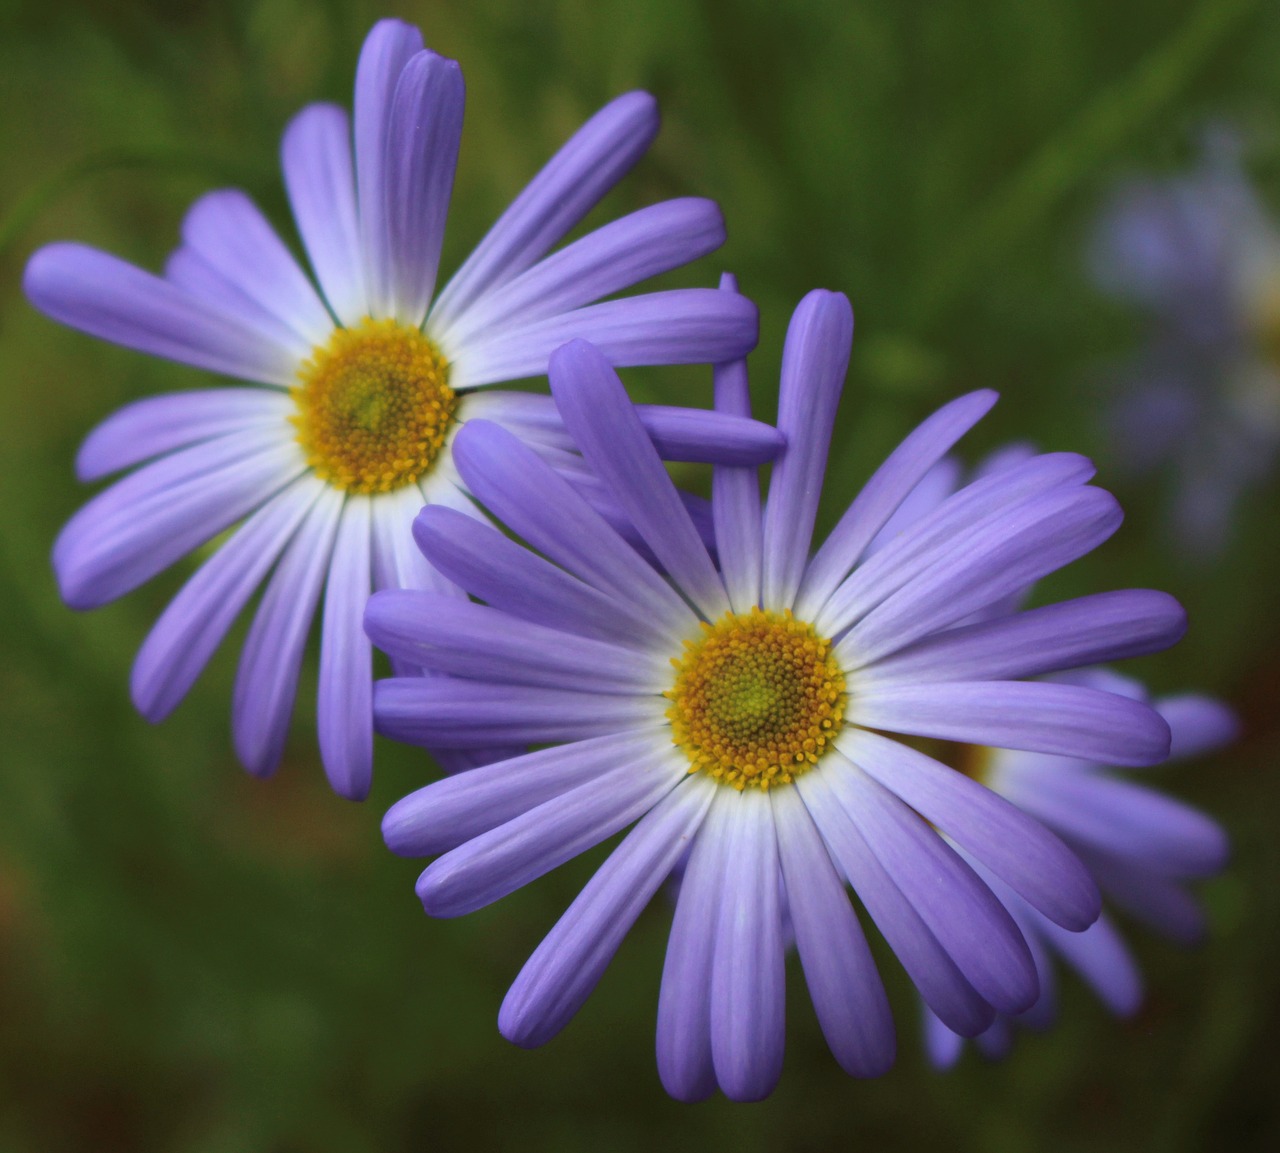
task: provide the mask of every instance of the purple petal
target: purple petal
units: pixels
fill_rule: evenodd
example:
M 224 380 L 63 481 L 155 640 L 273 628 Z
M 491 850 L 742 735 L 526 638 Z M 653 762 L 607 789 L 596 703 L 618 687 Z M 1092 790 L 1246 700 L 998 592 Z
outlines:
M 350 120 L 345 109 L 329 104 L 312 104 L 297 114 L 287 127 L 282 142 L 282 167 L 293 215 L 313 269 L 329 306 L 344 326 L 352 326 L 369 312 L 364 290 L 364 275 L 353 169 Z
M 1097 594 L 959 628 L 930 637 L 877 662 L 873 673 L 876 684 L 908 681 L 1013 679 L 1157 652 L 1175 643 L 1186 630 L 1186 615 L 1180 604 L 1167 594 L 1153 590 L 1130 589 Z
M 721 571 L 734 612 L 743 613 L 759 603 L 762 566 L 762 529 L 759 479 L 755 469 L 728 467 L 731 462 L 721 461 L 712 474 L 714 530 Z M 751 414 L 750 392 L 745 359 L 715 365 L 714 369 L 715 407 L 717 412 L 749 418 Z M 736 280 L 728 273 L 722 276 L 720 290 L 732 293 L 738 292 Z
M 721 843 L 722 902 L 717 915 L 711 988 L 711 1046 L 716 1077 L 726 1096 L 739 1101 L 761 1100 L 772 1091 L 781 1073 L 785 1034 L 785 956 L 779 895 L 780 866 L 772 812 L 768 796 L 759 789 L 747 789 L 740 793 L 722 790 L 715 803 L 730 809 Z
M 348 494 L 335 540 L 325 589 L 317 709 L 317 724 L 320 749 L 327 776 L 335 792 L 349 800 L 362 800 L 368 793 L 372 775 L 372 651 L 362 627 L 363 608 L 371 592 L 371 502 L 368 496 Z
M 1011 777 L 1006 793 L 1019 806 L 1036 815 L 1074 842 L 1081 842 L 1114 856 L 1135 860 L 1154 872 L 1173 877 L 1209 876 L 1223 868 L 1229 855 L 1229 842 L 1220 826 L 1199 810 L 1147 787 L 1095 773 L 1065 771 L 1036 771 Z
M 1068 490 L 1086 482 L 1093 474 L 1092 464 L 1083 457 L 1062 453 L 1038 457 L 1015 470 L 977 480 L 956 493 L 905 532 L 885 543 L 873 556 L 867 557 L 821 606 L 814 619 L 829 621 L 846 628 L 923 572 L 952 556 L 958 543 L 991 536 L 991 527 L 1004 525 L 1055 490 Z
M 1221 701 L 1197 694 L 1185 694 L 1158 698 L 1153 704 L 1170 726 L 1172 737 L 1170 760 L 1195 758 L 1216 751 L 1239 738 L 1241 725 L 1238 716 Z
M 960 489 L 964 471 L 958 459 L 948 456 L 937 462 L 902 500 L 882 528 L 866 546 L 862 553 L 862 559 L 868 559 L 937 509 Z
M 666 632 L 655 629 L 651 620 L 634 611 L 629 601 L 602 593 L 503 535 L 496 529 L 452 509 L 429 506 L 419 514 L 412 532 L 428 560 L 451 580 L 485 602 L 517 618 L 585 636 L 637 647 L 665 643 Z
M 925 1001 L 949 1027 L 967 1037 L 985 1030 L 994 1017 L 994 1010 L 974 989 L 876 857 L 833 791 L 829 780 L 834 774 L 826 766 L 797 778 L 796 786 L 836 865 L 845 875 Z
M 712 985 L 717 918 L 725 903 L 724 890 L 725 875 L 723 845 L 729 813 L 725 806 L 713 803 L 693 843 L 681 881 L 664 963 L 658 1007 L 656 1047 L 659 1076 L 666 1091 L 680 1101 L 699 1101 L 711 1095 L 717 1086 L 711 1047 L 711 1003 L 709 992 Z
M 792 317 L 784 346 L 777 426 L 787 439 L 787 448 L 774 467 L 764 514 L 762 604 L 771 609 L 791 608 L 806 568 L 834 420 L 849 360 L 854 324 L 851 306 L 843 294 L 814 289 L 800 302 Z
M 400 856 L 425 856 L 445 852 L 617 768 L 628 765 L 650 756 L 661 731 L 656 725 L 644 730 L 612 732 L 605 736 L 532 752 L 479 767 L 421 788 L 393 805 L 382 821 L 382 831 L 387 847 Z
M 167 453 L 228 434 L 242 434 L 261 426 L 287 427 L 287 418 L 294 410 L 293 400 L 281 393 L 257 388 L 221 388 L 153 396 L 129 404 L 113 413 L 91 431 L 82 444 L 76 459 L 76 476 L 82 481 L 92 481 Z
M 840 877 L 835 870 L 818 831 L 796 789 L 782 788 L 770 791 L 788 903 L 797 946 L 814 1007 L 828 1045 L 843 1069 L 855 1077 L 879 1076 L 891 1067 L 896 1052 L 892 1015 L 878 972 Z
M 457 346 L 501 335 L 502 329 L 519 326 L 577 309 L 614 294 L 641 281 L 691 261 L 719 247 L 725 240 L 724 222 L 718 206 L 711 200 L 687 198 L 663 202 L 640 210 L 600 228 L 540 262 L 498 290 L 487 294 L 449 326 L 449 341 Z
M 1112 535 L 1122 521 L 1122 512 L 1111 494 L 1092 488 L 1070 488 L 1049 494 L 953 543 L 950 554 L 936 558 L 935 563 L 869 612 L 846 634 L 837 649 L 837 659 L 868 665 L 1011 594 L 1029 587 L 1041 578 L 1085 554 Z M 888 548 L 872 561 L 890 552 Z
M 169 714 L 184 698 L 248 600 L 274 564 L 324 487 L 322 482 L 308 474 L 262 507 L 203 564 L 166 608 L 137 653 L 131 677 L 131 694 L 138 711 L 154 724 Z
M 1055 947 L 1090 986 L 1113 1013 L 1122 1016 L 1129 1016 L 1136 1012 L 1142 1001 L 1142 979 L 1132 956 L 1108 918 L 1104 916 L 1083 933 L 1071 933 L 1048 924 L 1043 928 Z
M 454 440 L 453 458 L 469 490 L 499 519 L 537 550 L 593 586 L 653 617 L 655 625 L 678 639 L 695 627 L 692 614 L 669 584 L 646 563 L 568 483 L 526 446 L 499 426 L 485 421 L 468 421 Z
M 848 731 L 836 741 L 841 752 L 971 854 L 1045 916 L 1076 932 L 1095 921 L 1102 906 L 1096 883 L 1075 855 L 1053 834 L 998 795 L 963 775 L 900 743 L 866 731 Z
M 232 723 L 234 744 L 241 762 L 255 776 L 266 776 L 275 770 L 283 753 L 304 650 L 329 564 L 343 505 L 343 493 L 326 486 L 305 521 L 288 545 L 267 586 L 242 650 L 233 696 Z
M 958 1062 L 964 1047 L 964 1037 L 954 1032 L 939 1019 L 927 1005 L 922 1003 L 921 1007 L 925 1036 L 925 1044 L 930 1063 L 937 1070 L 944 1071 L 950 1069 Z
M 718 785 L 691 777 L 649 812 L 607 859 L 523 967 L 504 1000 L 499 1016 L 499 1029 L 506 1038 L 525 1048 L 545 1043 L 563 1028 L 590 994 L 630 927 L 677 863 L 697 833 Z
M 389 173 L 392 113 L 395 91 L 402 72 L 412 57 L 424 49 L 420 30 L 399 20 L 385 19 L 376 23 L 364 41 L 357 68 L 354 103 L 354 138 L 361 246 L 364 259 L 366 298 L 370 314 L 377 319 L 394 315 L 395 287 L 395 255 L 392 249 L 392 225 L 389 214 L 394 206 L 393 194 L 396 190 Z
M 847 770 L 831 774 L 832 789 L 895 884 L 977 992 L 1000 1012 L 1019 1013 L 1034 1004 L 1039 992 L 1034 963 L 1022 935 L 1004 907 L 966 863 L 914 812 L 857 767 L 847 762 Z
M 708 289 L 690 288 L 638 295 L 591 305 L 507 330 L 489 340 L 451 344 L 446 333 L 441 335 L 442 348 L 452 365 L 451 385 L 458 390 L 545 374 L 551 353 L 570 340 L 580 338 L 595 344 L 611 364 L 620 367 L 639 365 L 715 363 L 743 356 L 755 345 L 758 335 L 758 315 L 755 305 L 746 298 Z
M 373 642 L 385 652 L 415 666 L 470 679 L 599 693 L 662 693 L 671 680 L 669 661 L 540 625 L 523 622 L 502 611 L 464 600 L 423 592 L 390 590 L 374 594 L 365 611 L 365 630 Z
M 1118 859 L 1108 854 L 1091 852 L 1083 845 L 1077 849 L 1096 877 L 1107 899 L 1152 929 L 1183 945 L 1190 946 L 1201 942 L 1205 933 L 1205 916 L 1195 899 L 1176 881 L 1143 868 L 1130 859 Z
M 412 527 L 424 504 L 420 490 L 415 485 L 408 485 L 390 493 L 380 494 L 372 504 L 372 580 L 375 589 L 424 590 L 455 599 L 463 598 L 464 594 L 433 569 L 415 546 L 412 534 Z
M 1116 765 L 1148 765 L 1166 758 L 1168 747 L 1168 727 L 1156 712 L 1146 705 L 1114 694 L 1071 685 L 1040 682 L 946 682 L 861 689 L 851 696 L 845 722 L 866 728 L 1004 748 L 1024 749 Z
M 629 170 L 650 145 L 658 129 L 658 114 L 654 98 L 645 92 L 631 92 L 615 99 L 583 125 L 510 205 L 443 290 L 431 312 L 429 328 L 434 332 L 443 332 L 486 293 L 498 289 L 530 267 L 560 241 Z
M 729 608 L 727 598 L 717 571 L 664 466 L 633 409 L 621 381 L 596 347 L 577 339 L 554 353 L 550 367 L 551 389 L 566 425 L 590 467 L 597 473 L 675 583 L 706 619 L 714 620 Z
M 287 386 L 294 383 L 298 362 L 293 350 L 182 289 L 106 253 L 79 244 L 57 243 L 38 250 L 29 261 L 24 276 L 24 290 L 33 305 L 52 318 L 88 334 L 143 352 L 242 379 Z
M 993 391 L 983 390 L 964 395 L 936 412 L 910 433 L 868 480 L 809 564 L 797 600 L 796 613 L 806 620 L 816 614 L 863 555 L 865 550 L 905 499 L 963 435 L 987 413 L 999 397 Z
M 472 912 L 505 896 L 610 837 L 651 810 L 687 773 L 685 766 L 661 739 L 652 741 L 646 755 L 585 782 L 487 832 L 475 836 L 433 862 L 420 876 L 416 891 L 428 915 L 450 918 Z
M 325 344 L 333 330 L 333 321 L 309 279 L 254 203 L 241 190 L 229 189 L 207 193 L 190 207 L 182 224 L 183 245 L 274 320 L 298 335 L 304 357 L 308 348 Z
M 305 466 L 294 444 L 281 445 L 278 429 L 261 432 L 233 434 L 177 452 L 147 465 L 112 485 L 83 506 L 62 529 L 53 549 L 53 562 L 63 599 L 75 609 L 98 607 L 133 589 L 260 506 L 304 471 Z
M 401 323 L 416 328 L 423 322 L 434 290 L 462 130 L 465 88 L 459 64 L 427 50 L 412 57 L 404 66 L 395 89 L 388 130 L 385 180 L 386 212 L 389 231 L 390 276 L 394 314 Z
M 378 681 L 374 702 L 378 731 L 394 739 L 427 747 L 478 748 L 499 744 L 523 745 L 580 740 L 647 724 L 663 716 L 666 701 L 660 696 L 622 696 L 440 678 L 408 677 Z

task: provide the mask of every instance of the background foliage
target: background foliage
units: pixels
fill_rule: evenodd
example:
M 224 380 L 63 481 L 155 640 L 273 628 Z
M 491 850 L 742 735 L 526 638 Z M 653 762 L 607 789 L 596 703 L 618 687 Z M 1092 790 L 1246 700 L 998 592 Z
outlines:
M 946 1148 L 959 1150 L 1279 1148 L 1273 1053 L 1280 926 L 1277 741 L 1280 682 L 1276 482 L 1244 506 L 1229 552 L 1213 566 L 1179 553 L 1162 526 L 1160 485 L 1125 486 L 1100 431 L 1098 380 L 1141 336 L 1139 320 L 1091 290 L 1081 251 L 1095 207 L 1118 176 L 1187 166 L 1199 127 L 1220 119 L 1242 127 L 1263 198 L 1280 211 L 1280 6 L 1240 0 L 989 0 L 929 5 L 886 0 L 425 0 L 376 6 L 365 0 L 0 0 L 0 725 L 0 1150 L 339 1151 L 520 1147 L 535 1150 Z M 74 237 L 159 268 L 189 201 L 212 186 L 242 184 L 289 230 L 276 161 L 280 130 L 305 101 L 349 101 L 357 49 L 373 19 L 389 13 L 418 22 L 434 48 L 463 62 L 470 104 L 444 262 L 451 268 L 552 150 L 600 103 L 633 86 L 659 96 L 665 128 L 652 154 L 592 219 L 597 221 L 664 196 L 702 193 L 719 199 L 731 227 L 726 249 L 671 282 L 709 283 L 727 266 L 762 307 L 764 337 L 752 363 L 760 413 L 772 411 L 782 335 L 793 304 L 815 284 L 849 292 L 860 324 L 823 511 L 828 523 L 899 435 L 942 400 L 977 386 L 996 386 L 1005 399 L 965 450 L 975 454 L 1013 436 L 1092 453 L 1131 515 L 1116 539 L 1051 584 L 1051 597 L 1139 583 L 1168 588 L 1190 607 L 1193 631 L 1175 652 L 1137 667 L 1156 687 L 1215 690 L 1242 709 L 1247 736 L 1228 756 L 1159 772 L 1159 780 L 1225 821 L 1238 851 L 1230 873 L 1202 888 L 1214 929 L 1204 949 L 1187 954 L 1134 930 L 1150 993 L 1137 1019 L 1118 1024 L 1069 979 L 1061 1024 L 996 1066 L 971 1055 L 947 1078 L 927 1071 L 906 981 L 885 961 L 899 1019 L 900 1061 L 881 1081 L 852 1082 L 833 1064 L 795 979 L 785 1079 L 767 1104 L 680 1106 L 661 1093 L 651 1055 L 656 993 L 670 912 L 655 901 L 580 1017 L 546 1050 L 526 1054 L 500 1039 L 493 1021 L 505 985 L 599 858 L 576 862 L 496 907 L 458 922 L 428 922 L 413 897 L 414 864 L 390 857 L 377 834 L 381 811 L 434 770 L 416 753 L 382 743 L 373 797 L 357 807 L 329 795 L 315 753 L 308 681 L 286 764 L 270 783 L 251 782 L 232 759 L 226 720 L 238 633 L 173 718 L 153 729 L 132 712 L 126 691 L 133 652 L 190 564 L 107 609 L 77 616 L 58 602 L 47 558 L 56 529 L 87 496 L 70 474 L 79 438 L 122 402 L 209 379 L 60 329 L 28 308 L 18 288 L 24 260 L 40 242 Z M 628 374 L 637 398 L 709 402 L 709 373 L 696 369 Z

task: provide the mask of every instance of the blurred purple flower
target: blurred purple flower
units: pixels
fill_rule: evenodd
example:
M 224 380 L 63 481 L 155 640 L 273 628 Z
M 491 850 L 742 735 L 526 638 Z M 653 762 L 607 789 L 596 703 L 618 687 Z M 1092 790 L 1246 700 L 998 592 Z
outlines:
M 1091 248 L 1091 267 L 1096 283 L 1108 294 L 1136 304 L 1149 314 L 1152 329 L 1145 348 L 1123 371 L 1109 418 L 1120 464 L 1140 474 L 1167 467 L 1175 490 L 1170 515 L 1176 532 L 1193 557 L 1212 558 L 1225 546 L 1238 499 L 1270 472 L 1280 438 L 1280 237 L 1241 168 L 1238 143 L 1229 132 L 1207 133 L 1199 168 L 1173 178 L 1132 180 L 1118 188 L 1100 217 Z
M 448 448 L 457 429 L 478 415 L 505 425 L 591 492 L 593 482 L 569 445 L 550 398 L 475 388 L 544 373 L 550 352 L 575 334 L 592 338 L 620 365 L 706 362 L 744 354 L 756 341 L 756 313 L 749 301 L 706 288 L 596 301 L 716 249 L 725 238 L 721 214 L 710 200 L 673 200 L 642 209 L 547 255 L 644 153 L 659 127 L 654 99 L 641 91 L 618 97 L 581 128 L 515 201 L 438 295 L 437 270 L 462 127 L 464 91 L 459 65 L 424 48 L 417 28 L 385 19 L 366 38 L 356 75 L 354 117 L 327 103 L 308 106 L 289 125 L 282 143 L 283 170 L 295 220 L 316 278 L 312 282 L 253 203 L 237 189 L 213 192 L 194 204 L 161 279 L 93 248 L 63 242 L 38 250 L 26 268 L 25 289 L 34 306 L 65 324 L 121 345 L 269 387 L 207 390 L 149 398 L 118 411 L 89 435 L 76 462 L 83 481 L 141 466 L 85 505 L 63 529 L 52 556 L 62 595 L 76 609 L 94 608 L 119 597 L 243 520 L 172 601 L 139 651 L 132 678 L 133 702 L 153 722 L 177 707 L 256 588 L 267 582 L 239 663 L 232 717 L 235 748 L 248 771 L 265 776 L 280 761 L 306 639 L 324 590 L 318 709 L 320 751 L 333 789 L 351 799 L 367 794 L 372 772 L 372 656 L 360 620 L 371 588 L 422 588 L 459 596 L 413 549 L 409 526 L 424 501 L 470 511 Z M 670 458 L 758 461 L 775 455 L 781 439 L 767 427 L 705 413 L 654 407 L 643 417 Z
M 1057 837 L 1004 799 L 886 733 L 981 743 L 1132 765 L 1154 764 L 1168 753 L 1168 725 L 1147 704 L 1089 686 L 1021 679 L 1164 648 L 1186 624 L 1180 605 L 1161 592 L 1129 589 L 980 621 L 983 610 L 1093 549 L 1121 523 L 1112 496 L 1088 485 L 1092 466 L 1075 454 L 1031 455 L 962 488 L 869 555 L 868 547 L 956 442 L 995 403 L 993 392 L 976 392 L 947 405 L 917 428 L 877 471 L 812 558 L 811 539 L 854 323 L 846 297 L 815 290 L 795 310 L 785 345 L 777 426 L 788 436 L 762 509 L 755 469 L 717 466 L 711 500 L 719 565 L 714 564 L 605 356 L 581 340 L 557 351 L 550 363 L 551 390 L 572 437 L 669 576 L 664 579 L 547 466 L 496 424 L 474 421 L 458 435 L 454 455 L 467 488 L 527 546 L 450 508 L 427 507 L 414 532 L 428 560 L 484 604 L 413 592 L 377 593 L 365 620 L 374 642 L 401 661 L 444 675 L 379 681 L 374 698 L 379 731 L 414 744 L 466 748 L 502 743 L 551 746 L 435 782 L 398 802 L 383 820 L 387 845 L 402 856 L 443 854 L 422 873 L 416 891 L 430 915 L 457 916 L 489 904 L 634 823 L 633 827 L 527 962 L 504 1001 L 498 1026 L 511 1041 L 533 1047 L 556 1034 L 582 1005 L 634 921 L 672 871 L 684 865 L 658 1005 L 657 1056 L 662 1083 L 677 1098 L 761 1099 L 780 1076 L 784 1042 L 784 958 L 792 932 L 823 1033 L 841 1066 L 855 1076 L 877 1075 L 892 1063 L 896 1043 L 886 996 L 845 886 L 851 885 L 932 1009 L 957 1032 L 972 1036 L 1037 1001 L 1036 965 L 1016 923 L 961 851 L 1057 925 L 1079 932 L 1097 918 L 1101 898 L 1087 870 Z M 749 414 L 746 365 L 735 361 L 716 370 L 716 408 Z
M 1216 873 L 1226 861 L 1229 846 L 1222 828 L 1201 812 L 1095 762 L 1013 750 L 969 749 L 965 758 L 973 777 L 1055 831 L 1086 862 L 1109 902 L 1164 935 L 1184 944 L 1194 943 L 1203 934 L 1203 916 L 1184 883 Z M 1120 934 L 1106 913 L 1081 934 L 1065 933 L 976 862 L 972 862 L 1011 912 L 1033 952 L 1040 981 L 1040 1000 L 1018 1016 L 1000 1015 L 975 1041 L 987 1056 L 1002 1057 L 1011 1044 L 1014 1022 L 1042 1029 L 1052 1022 L 1056 1008 L 1053 955 L 1057 954 L 1087 982 L 1111 1012 L 1127 1017 L 1138 1009 L 1143 994 L 1140 973 Z M 1159 698 L 1151 702 L 1169 724 L 1172 735 L 1171 760 L 1201 756 L 1228 744 L 1237 734 L 1237 719 L 1223 704 L 1205 696 L 1186 694 Z M 959 1058 L 964 1041 L 925 1006 L 926 1044 L 933 1064 L 948 1067 Z M 1141 685 L 1103 670 L 1086 670 L 1072 676 L 1073 681 L 1147 700 Z

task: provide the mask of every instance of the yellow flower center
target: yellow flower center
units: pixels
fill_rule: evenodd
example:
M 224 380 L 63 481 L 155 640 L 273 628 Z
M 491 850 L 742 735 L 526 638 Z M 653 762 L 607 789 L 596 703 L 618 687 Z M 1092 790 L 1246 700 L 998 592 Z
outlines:
M 686 642 L 683 656 L 672 660 L 676 673 L 673 688 L 665 694 L 672 701 L 667 713 L 674 739 L 689 759 L 691 772 L 704 771 L 718 782 L 740 789 L 788 784 L 819 761 L 842 726 L 846 683 L 827 639 L 820 637 L 808 623 L 796 620 L 788 610 L 780 614 L 754 608 L 746 614 L 727 613 L 713 625 L 704 623 L 702 636 Z
M 290 390 L 298 409 L 293 418 L 299 443 L 316 474 L 336 487 L 355 493 L 387 492 L 408 485 L 429 472 L 444 444 L 455 414 L 458 399 L 447 383 L 448 365 L 438 348 L 419 331 L 388 320 L 366 319 L 352 328 L 337 328 L 325 346 L 316 348 L 298 372 L 299 383 Z

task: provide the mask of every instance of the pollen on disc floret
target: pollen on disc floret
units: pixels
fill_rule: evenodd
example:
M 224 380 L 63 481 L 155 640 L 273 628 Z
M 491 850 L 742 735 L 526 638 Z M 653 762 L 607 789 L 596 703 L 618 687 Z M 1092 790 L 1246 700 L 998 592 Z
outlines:
M 705 772 L 715 780 L 741 790 L 749 786 L 765 789 L 790 782 L 817 763 L 841 728 L 846 697 L 844 676 L 832 653 L 831 643 L 787 610 L 779 613 L 756 608 L 745 614 L 727 613 L 713 624 L 703 624 L 701 636 L 685 642 L 685 653 L 671 662 L 677 671 L 673 687 L 665 694 L 672 703 L 667 712 L 675 742 L 689 758 L 691 772 Z
M 388 492 L 414 482 L 429 472 L 444 445 L 455 415 L 458 399 L 447 383 L 448 365 L 436 345 L 419 331 L 389 319 L 366 319 L 353 327 L 336 329 L 326 345 L 317 347 L 298 372 L 299 383 L 290 390 L 299 411 L 291 418 L 298 431 L 296 436 L 316 474 L 336 487 L 355 493 Z

